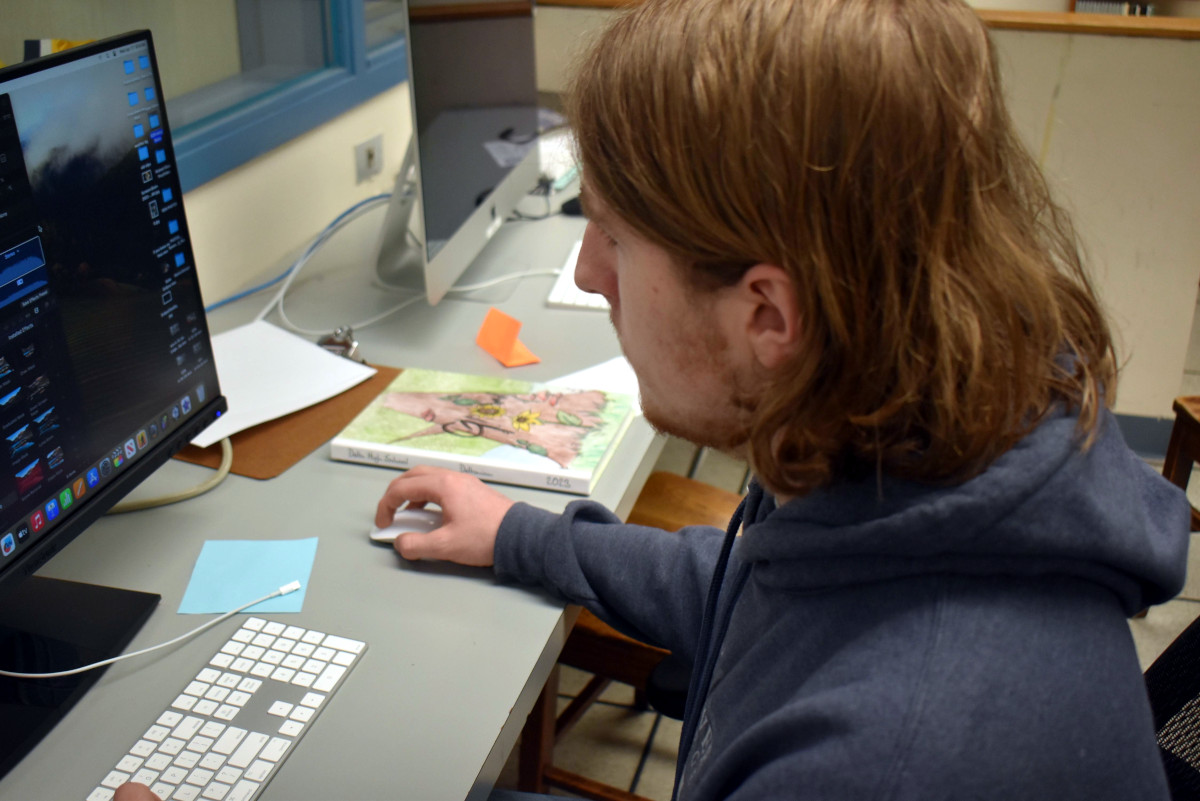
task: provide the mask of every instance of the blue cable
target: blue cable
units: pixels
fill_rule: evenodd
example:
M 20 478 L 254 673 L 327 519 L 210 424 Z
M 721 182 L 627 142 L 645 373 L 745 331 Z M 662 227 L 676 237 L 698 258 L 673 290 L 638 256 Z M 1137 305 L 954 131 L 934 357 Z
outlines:
M 216 309 L 268 288 L 276 284 L 287 277 L 295 268 L 297 263 L 304 261 L 319 247 L 347 216 L 353 213 L 365 205 L 390 198 L 392 193 L 383 193 L 366 198 L 356 203 L 342 212 L 330 223 L 323 230 L 314 240 L 299 259 L 277 276 L 259 285 L 235 294 L 205 307 L 205 312 L 210 313 Z

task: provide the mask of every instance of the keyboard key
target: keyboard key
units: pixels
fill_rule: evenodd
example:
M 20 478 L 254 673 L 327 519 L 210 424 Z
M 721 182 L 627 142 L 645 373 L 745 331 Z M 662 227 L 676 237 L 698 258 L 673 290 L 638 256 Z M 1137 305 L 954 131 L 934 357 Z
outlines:
M 277 636 L 283 633 L 286 628 L 285 624 L 275 621 L 271 621 L 266 624 L 263 629 L 263 632 L 270 635 Z
M 209 770 L 218 770 L 226 763 L 226 757 L 220 754 L 214 753 L 208 753 L 200 760 L 199 765 Z
M 130 775 L 113 769 L 102 781 L 100 785 L 114 789 L 127 782 Z
M 136 772 L 142 765 L 144 761 L 142 758 L 128 755 L 120 760 L 116 766 L 116 770 L 132 773 Z
M 266 621 L 260 618 L 254 617 L 249 617 L 242 625 L 244 629 L 248 629 L 255 632 L 260 631 L 266 625 Z
M 144 739 L 139 741 L 130 749 L 130 753 L 140 757 L 147 757 L 154 753 L 155 747 L 155 743 Z
M 268 743 L 269 739 L 267 735 L 255 732 L 247 736 L 235 752 L 230 756 L 228 764 L 240 768 L 245 768 L 257 757 L 260 750 Z
M 311 689 L 322 692 L 328 692 L 332 689 L 345 673 L 348 668 L 338 665 L 328 665 L 313 684 Z
M 186 783 L 196 785 L 202 787 L 206 786 L 213 779 L 213 773 L 201 768 L 197 768 L 189 774 L 185 780 Z
M 186 777 L 189 771 L 181 767 L 172 767 L 163 772 L 161 777 L 163 781 L 169 784 L 180 784 Z
M 277 762 L 284 754 L 290 745 L 290 741 L 276 737 L 271 739 L 265 748 L 261 751 L 261 758 L 268 761 Z
M 224 734 L 217 740 L 212 749 L 214 752 L 227 755 L 232 754 L 247 734 L 247 730 L 231 726 L 227 728 Z
M 217 702 L 209 700 L 201 700 L 194 705 L 191 711 L 202 716 L 211 716 L 219 706 Z
M 287 720 L 279 728 L 278 733 L 291 737 L 296 737 L 302 732 L 304 724 L 298 721 L 292 720 Z
M 205 799 L 210 799 L 210 801 L 222 801 L 231 789 L 230 785 L 218 782 L 213 782 L 201 793 L 201 797 Z
M 365 647 L 365 643 L 333 635 L 329 635 L 324 639 L 323 644 L 326 647 L 349 652 L 356 654 L 360 654 Z
M 132 776 L 131 781 L 150 786 L 152 786 L 158 778 L 159 772 L 146 768 L 142 768 Z
M 254 794 L 261 785 L 253 781 L 243 780 L 235 784 L 229 795 L 227 796 L 226 801 L 248 801 Z
M 172 728 L 178 724 L 183 718 L 182 713 L 172 711 L 168 710 L 158 717 L 157 723 L 160 725 L 168 728 Z

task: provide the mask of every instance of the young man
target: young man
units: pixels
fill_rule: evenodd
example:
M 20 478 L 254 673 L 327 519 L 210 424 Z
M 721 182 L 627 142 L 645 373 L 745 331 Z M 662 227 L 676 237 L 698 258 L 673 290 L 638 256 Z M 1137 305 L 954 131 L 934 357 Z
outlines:
M 746 456 L 758 477 L 728 533 L 698 527 L 675 534 L 623 525 L 609 511 L 581 500 L 560 516 L 519 504 L 467 476 L 418 467 L 392 481 L 378 507 L 380 526 L 403 504 L 440 504 L 445 526 L 395 540 L 403 557 L 495 566 L 496 573 L 585 606 L 630 635 L 667 647 L 695 664 L 680 748 L 676 795 L 683 799 L 1166 799 L 1167 792 L 1126 616 L 1178 592 L 1185 564 L 1188 513 L 1185 498 L 1128 450 L 1107 407 L 1116 389 L 1109 331 L 1081 267 L 1072 229 L 1012 131 L 987 34 L 973 11 L 957 0 L 647 0 L 604 33 L 581 67 L 569 102 L 583 166 L 589 222 L 577 271 L 578 284 L 609 299 L 614 327 L 639 380 L 645 416 L 663 431 Z

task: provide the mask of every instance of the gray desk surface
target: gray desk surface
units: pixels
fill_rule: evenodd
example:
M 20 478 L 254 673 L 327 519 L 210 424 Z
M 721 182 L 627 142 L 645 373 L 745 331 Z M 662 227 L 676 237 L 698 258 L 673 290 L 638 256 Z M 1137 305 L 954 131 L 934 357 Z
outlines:
M 333 462 L 323 447 L 277 478 L 262 482 L 235 476 L 201 498 L 163 508 L 104 518 L 49 563 L 42 574 L 161 593 L 163 602 L 130 647 L 144 647 L 183 633 L 206 618 L 175 613 L 204 540 L 320 538 L 303 612 L 269 617 L 366 640 L 370 649 L 264 792 L 265 799 L 483 799 L 499 773 L 563 643 L 567 625 L 561 605 L 533 591 L 497 584 L 489 571 L 409 562 L 365 539 L 379 495 L 393 474 L 386 469 Z M 40 745 L 0 783 L 0 797 L 8 799 L 82 799 L 237 626 L 233 619 L 168 652 L 115 665 Z M 359 333 L 367 359 L 383 364 L 499 374 L 506 371 L 472 342 L 488 303 L 449 299 L 433 309 L 421 302 Z M 493 304 L 524 321 L 521 338 L 544 362 L 506 373 L 541 381 L 594 364 L 620 352 L 605 313 L 551 310 L 543 305 L 552 277 L 528 277 L 491 292 Z M 382 211 L 354 223 L 307 267 L 288 302 L 288 315 L 301 326 L 323 329 L 365 318 L 395 301 L 371 286 L 368 259 Z M 557 268 L 582 230 L 581 221 L 553 217 L 542 222 L 509 224 L 492 240 L 478 273 Z M 623 514 L 628 511 L 662 444 L 640 418 L 630 430 L 592 497 Z M 172 461 L 138 490 L 134 497 L 192 485 L 212 474 L 204 468 Z M 209 317 L 214 332 L 246 322 L 267 300 L 256 296 L 216 311 Z M 503 487 L 512 497 L 557 510 L 573 496 Z

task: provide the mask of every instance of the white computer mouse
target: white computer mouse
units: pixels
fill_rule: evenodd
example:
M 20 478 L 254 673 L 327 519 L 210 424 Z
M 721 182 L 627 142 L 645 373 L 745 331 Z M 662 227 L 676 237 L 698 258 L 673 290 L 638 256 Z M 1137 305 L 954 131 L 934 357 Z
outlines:
M 376 542 L 390 544 L 400 534 L 410 532 L 428 532 L 442 526 L 443 516 L 441 510 L 426 508 L 421 509 L 411 508 L 406 508 L 395 511 L 392 525 L 383 528 L 373 527 L 368 533 L 369 538 Z

